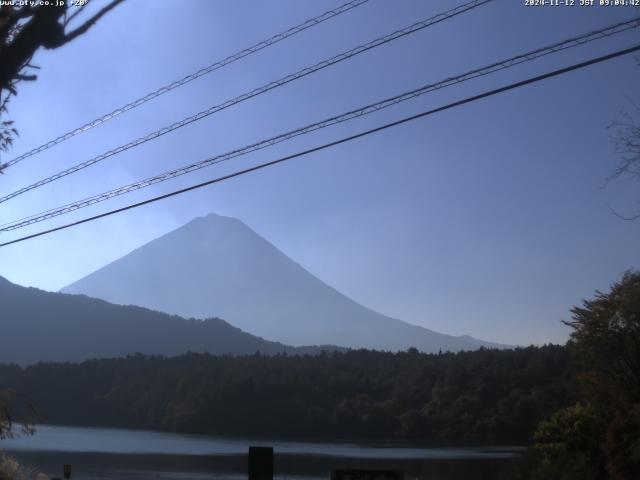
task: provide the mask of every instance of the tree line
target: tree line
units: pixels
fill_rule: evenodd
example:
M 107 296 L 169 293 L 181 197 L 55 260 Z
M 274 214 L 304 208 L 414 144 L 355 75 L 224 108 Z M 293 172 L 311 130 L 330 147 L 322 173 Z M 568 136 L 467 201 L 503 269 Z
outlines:
M 564 346 L 552 345 L 504 350 L 483 349 L 456 353 L 425 354 L 413 349 L 397 353 L 357 350 L 307 355 L 264 355 L 224 356 L 190 353 L 174 357 L 138 355 L 76 363 L 41 363 L 26 367 L 8 364 L 0 365 L 0 392 L 11 398 L 19 396 L 25 406 L 37 405 L 41 420 L 59 424 L 150 429 L 182 432 L 266 437 L 400 439 L 436 445 L 487 444 L 530 445 L 510 478 L 528 480 L 558 480 L 589 479 L 636 480 L 640 477 L 640 272 L 629 272 L 606 293 L 601 292 L 572 310 L 570 341 Z M 12 418 L 32 420 L 34 412 L 15 410 Z M 5 408 L 0 427 L 9 425 Z
M 524 461 L 523 478 L 534 480 L 552 479 L 567 480 L 637 480 L 640 476 L 640 272 L 628 272 L 606 293 L 597 291 L 593 299 L 585 300 L 583 305 L 572 310 L 572 320 L 566 323 L 573 329 L 567 349 L 572 358 L 574 382 L 573 392 L 567 405 L 542 421 L 535 430 L 530 451 Z
M 569 352 L 562 346 L 548 345 L 503 351 L 486 349 L 457 353 L 423 354 L 414 349 L 398 353 L 358 350 L 310 356 L 267 356 L 259 354 L 238 357 L 191 353 L 171 358 L 156 356 L 134 355 L 119 359 L 93 360 L 80 363 L 42 363 L 27 367 L 0 365 L 0 387 L 19 392 L 37 406 L 45 421 L 58 424 L 137 428 L 209 434 L 331 438 L 401 438 L 430 443 L 487 443 L 528 444 L 537 423 L 568 402 L 571 380 Z

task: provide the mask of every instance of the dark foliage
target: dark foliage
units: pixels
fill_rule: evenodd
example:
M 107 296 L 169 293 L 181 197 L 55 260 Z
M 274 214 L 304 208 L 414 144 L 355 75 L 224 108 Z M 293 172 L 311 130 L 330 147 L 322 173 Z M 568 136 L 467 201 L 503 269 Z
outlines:
M 550 346 L 502 351 L 496 350 L 440 354 L 421 354 L 416 350 L 396 354 L 363 350 L 310 356 L 267 356 L 219 357 L 203 354 L 192 354 L 171 358 L 137 355 L 121 359 L 87 361 L 80 364 L 43 363 L 25 368 L 14 365 L 0 366 L 0 384 L 21 391 L 35 402 L 52 423 L 139 428 L 232 435 L 256 435 L 310 437 L 400 437 L 435 443 L 449 442 L 527 444 L 538 421 L 565 404 L 569 387 L 569 355 L 564 347 Z
M 532 464 L 528 478 L 538 479 L 553 478 L 561 480 L 593 479 L 637 480 L 640 476 L 640 272 L 628 272 L 620 281 L 613 285 L 609 293 L 596 292 L 594 299 L 584 301 L 583 306 L 572 309 L 573 320 L 567 323 L 573 328 L 569 348 L 576 363 L 577 388 L 576 395 L 581 402 L 557 412 L 549 419 L 542 422 L 536 432 L 531 454 Z
M 7 113 L 7 104 L 11 96 L 17 95 L 17 84 L 21 81 L 33 81 L 38 77 L 32 72 L 39 67 L 30 64 L 33 55 L 41 48 L 52 49 L 59 48 L 85 33 L 103 16 L 124 0 L 112 0 L 95 14 L 76 27 L 70 28 L 71 23 L 89 2 L 76 2 L 80 5 L 71 8 L 72 2 L 48 2 L 37 5 L 25 4 L 18 2 L 14 5 L 4 4 L 0 7 L 0 151 L 5 151 L 10 148 L 17 133 L 12 121 L 2 120 L 2 116 Z M 0 174 L 5 166 L 0 162 Z
M 636 102 L 630 99 L 630 109 L 621 113 L 618 119 L 609 126 L 611 133 L 611 139 L 615 147 L 615 151 L 619 160 L 615 169 L 608 179 L 608 181 L 622 177 L 626 177 L 637 181 L 640 180 L 640 105 Z M 631 214 L 621 214 L 615 211 L 614 214 L 623 219 L 628 220 L 635 220 L 640 219 L 640 210 L 636 209 Z M 640 58 L 638 58 L 638 64 L 640 67 Z

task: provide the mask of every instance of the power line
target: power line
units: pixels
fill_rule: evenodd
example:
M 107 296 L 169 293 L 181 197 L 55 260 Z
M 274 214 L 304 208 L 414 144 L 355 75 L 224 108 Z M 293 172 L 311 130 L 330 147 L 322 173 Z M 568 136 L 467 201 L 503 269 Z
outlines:
M 203 76 L 208 74 L 288 38 L 368 2 L 370 0 L 352 0 L 336 8 L 310 19 L 287 30 L 255 44 L 238 52 L 186 76 L 161 87 L 160 88 L 95 119 L 75 129 L 61 135 L 17 157 L 6 163 L 7 167 L 46 150 L 71 138 L 104 123 L 121 114 L 138 107 L 143 104 Z
M 494 0 L 474 0 L 457 7 L 411 25 L 407 27 L 364 44 L 286 76 L 207 109 L 120 146 L 92 158 L 6 195 L 0 197 L 0 203 L 5 202 L 22 194 L 77 172 L 113 156 L 133 148 L 226 109 L 230 107 L 306 76 L 370 50 L 421 30 L 488 3 Z
M 406 123 L 456 107 L 476 101 L 527 85 L 625 55 L 635 52 L 640 50 L 640 43 L 635 46 L 556 70 L 476 95 L 430 110 L 411 116 L 328 143 L 268 162 L 251 167 L 204 182 L 123 207 L 90 217 L 29 235 L 0 244 L 0 248 L 86 223 L 175 196 L 194 190 L 272 166 L 335 146 Z
M 299 136 L 378 111 L 433 91 L 512 67 L 556 52 L 571 48 L 640 26 L 640 17 L 593 31 L 524 53 L 435 83 L 425 85 L 421 87 L 345 113 L 251 144 L 247 146 L 182 167 L 90 197 L 0 225 L 0 232 L 10 231 L 30 225 L 128 193 L 207 167 L 286 141 Z

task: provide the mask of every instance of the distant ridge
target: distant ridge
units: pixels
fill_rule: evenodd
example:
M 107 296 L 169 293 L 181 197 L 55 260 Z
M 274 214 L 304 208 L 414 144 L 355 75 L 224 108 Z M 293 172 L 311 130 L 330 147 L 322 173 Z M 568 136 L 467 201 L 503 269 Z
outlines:
M 0 351 L 0 363 L 32 364 L 41 361 L 80 361 L 93 358 L 109 358 L 138 353 L 171 356 L 192 352 L 207 352 L 215 354 L 252 354 L 258 351 L 264 354 L 288 353 L 293 354 L 317 354 L 323 349 L 329 351 L 336 347 L 306 347 L 296 348 L 258 338 L 242 331 L 217 318 L 211 318 L 204 321 L 188 320 L 136 306 L 120 306 L 84 296 L 47 292 L 37 289 L 18 286 L 0 276 L 0 321 L 2 344 Z
M 177 315 L 197 318 L 220 317 L 248 332 L 292 345 L 325 344 L 396 351 L 414 347 L 426 352 L 469 350 L 484 347 L 501 348 L 505 346 L 465 336 L 445 335 L 380 314 L 353 301 L 317 278 L 289 258 L 242 222 L 234 218 L 212 214 L 199 218 L 150 242 L 61 290 L 66 293 L 80 293 L 119 304 L 134 304 Z

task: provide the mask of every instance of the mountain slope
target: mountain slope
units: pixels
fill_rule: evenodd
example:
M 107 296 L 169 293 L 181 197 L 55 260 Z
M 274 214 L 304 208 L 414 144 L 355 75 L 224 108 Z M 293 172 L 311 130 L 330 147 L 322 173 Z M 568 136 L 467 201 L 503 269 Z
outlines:
M 182 354 L 188 351 L 221 354 L 251 354 L 259 350 L 264 353 L 269 354 L 286 351 L 290 353 L 317 353 L 320 349 L 316 347 L 291 348 L 278 343 L 267 341 L 244 332 L 219 319 L 189 320 L 135 306 L 120 306 L 84 296 L 45 292 L 37 289 L 18 286 L 0 277 L 0 333 L 2 340 L 0 351 L 0 363 L 10 362 L 24 364 L 42 361 L 79 361 L 91 358 L 102 358 L 122 356 L 135 353 L 158 354 L 169 356 Z
M 205 318 L 215 315 L 224 318 L 232 324 L 259 336 L 295 345 L 325 343 L 354 347 L 399 350 L 414 346 L 424 351 L 473 349 L 482 346 L 499 346 L 465 336 L 457 337 L 441 334 L 382 315 L 351 300 L 309 273 L 237 219 L 212 214 L 195 220 L 141 247 L 62 290 L 67 293 L 80 293 L 120 304 L 135 304 L 186 317 Z

